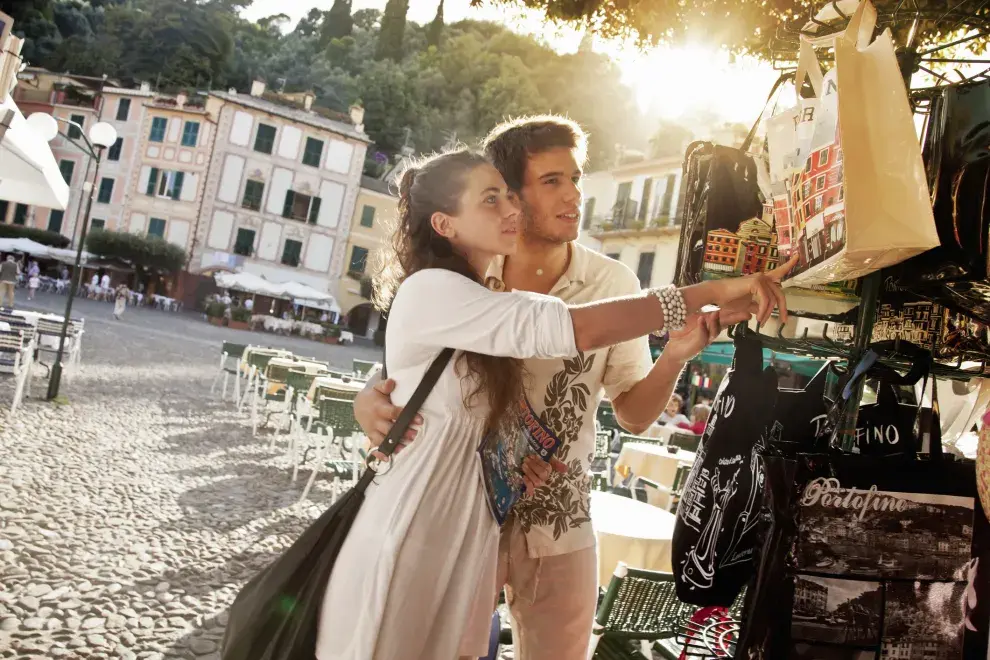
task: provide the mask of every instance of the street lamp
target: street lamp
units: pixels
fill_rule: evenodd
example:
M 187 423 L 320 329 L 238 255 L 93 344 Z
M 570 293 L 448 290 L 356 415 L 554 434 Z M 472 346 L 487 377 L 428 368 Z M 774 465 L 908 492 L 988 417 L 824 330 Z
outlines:
M 103 150 L 109 148 L 116 142 L 117 132 L 111 124 L 104 122 L 95 123 L 90 129 L 88 136 L 80 125 L 72 121 L 39 112 L 28 117 L 27 122 L 43 139 L 50 142 L 59 134 L 58 121 L 77 129 L 85 144 L 81 145 L 67 134 L 62 135 L 96 161 L 96 176 L 99 172 L 99 167 Z M 63 320 L 56 359 L 52 366 L 46 399 L 51 401 L 58 396 L 62 370 L 62 362 L 73 302 L 81 279 L 81 260 L 88 227 L 95 188 L 92 182 L 86 180 L 83 184 L 83 192 L 87 194 L 87 204 L 81 228 L 74 264 L 73 275 Z

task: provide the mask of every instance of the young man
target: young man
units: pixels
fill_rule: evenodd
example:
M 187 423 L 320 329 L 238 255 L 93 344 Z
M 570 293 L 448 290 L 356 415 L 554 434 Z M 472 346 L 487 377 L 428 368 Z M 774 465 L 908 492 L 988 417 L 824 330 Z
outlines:
M 653 364 L 646 338 L 564 360 L 526 360 L 528 401 L 561 439 L 556 473 L 535 493 L 517 504 L 502 530 L 499 554 L 498 586 L 504 586 L 514 622 L 514 648 L 518 660 L 586 660 L 596 606 L 598 579 L 595 539 L 590 520 L 590 480 L 588 474 L 594 448 L 596 410 L 604 392 L 610 397 L 620 424 L 633 433 L 644 432 L 664 411 L 684 364 L 706 346 L 720 331 L 717 313 L 693 319 L 686 329 L 671 339 L 662 355 Z M 521 202 L 524 217 L 518 252 L 510 258 L 495 260 L 485 284 L 496 291 L 518 289 L 553 295 L 573 304 L 638 293 L 641 287 L 634 273 L 625 266 L 577 243 L 583 197 L 579 186 L 587 137 L 576 123 L 560 117 L 545 116 L 517 120 L 500 125 L 487 137 L 483 148 Z M 399 411 L 387 398 L 395 384 L 371 382 L 355 401 L 355 415 L 374 445 L 380 444 Z

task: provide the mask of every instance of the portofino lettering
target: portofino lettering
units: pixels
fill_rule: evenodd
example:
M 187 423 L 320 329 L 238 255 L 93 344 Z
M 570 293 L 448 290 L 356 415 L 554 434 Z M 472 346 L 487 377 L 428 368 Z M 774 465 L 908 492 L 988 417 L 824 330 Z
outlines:
M 877 490 L 876 485 L 872 486 L 867 490 L 841 488 L 838 479 L 821 477 L 813 481 L 806 486 L 801 502 L 801 506 L 813 506 L 819 504 L 824 507 L 857 511 L 857 520 L 863 520 L 868 512 L 904 512 L 907 508 L 906 500 Z

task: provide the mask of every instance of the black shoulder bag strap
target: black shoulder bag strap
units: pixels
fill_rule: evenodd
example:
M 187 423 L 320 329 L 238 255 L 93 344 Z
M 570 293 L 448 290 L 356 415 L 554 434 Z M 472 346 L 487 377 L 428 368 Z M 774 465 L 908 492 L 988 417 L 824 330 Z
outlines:
M 419 411 L 428 396 L 433 389 L 450 360 L 454 352 L 453 348 L 444 348 L 434 360 L 427 370 L 419 384 L 381 444 L 376 449 L 387 458 L 393 453 L 401 439 L 409 427 L 413 418 Z M 369 458 L 369 467 L 362 476 L 355 488 L 363 493 L 377 474 L 370 466 L 373 458 Z M 383 368 L 381 372 L 383 379 L 387 377 L 383 349 Z

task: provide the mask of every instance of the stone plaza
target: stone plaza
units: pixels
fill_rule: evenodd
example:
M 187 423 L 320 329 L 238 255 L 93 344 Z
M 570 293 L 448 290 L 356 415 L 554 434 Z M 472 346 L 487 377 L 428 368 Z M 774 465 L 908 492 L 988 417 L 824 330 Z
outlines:
M 284 444 L 269 452 L 267 438 L 253 438 L 247 415 L 209 392 L 223 340 L 282 347 L 350 370 L 353 358 L 381 360 L 381 349 L 368 345 L 335 346 L 303 339 L 214 327 L 195 314 L 129 308 L 121 320 L 113 320 L 110 304 L 78 300 L 72 315 L 86 318 L 81 370 L 63 380 L 59 402 L 45 402 L 46 368 L 35 367 L 32 395 L 12 417 L 8 413 L 12 392 L 9 379 L 0 384 L 0 658 L 217 658 L 227 609 L 238 589 L 289 544 L 330 502 L 330 479 L 318 479 L 305 505 L 297 505 L 308 470 L 293 484 Z M 40 295 L 37 301 L 25 302 L 18 291 L 18 304 L 24 308 L 57 312 L 65 308 L 65 297 Z

